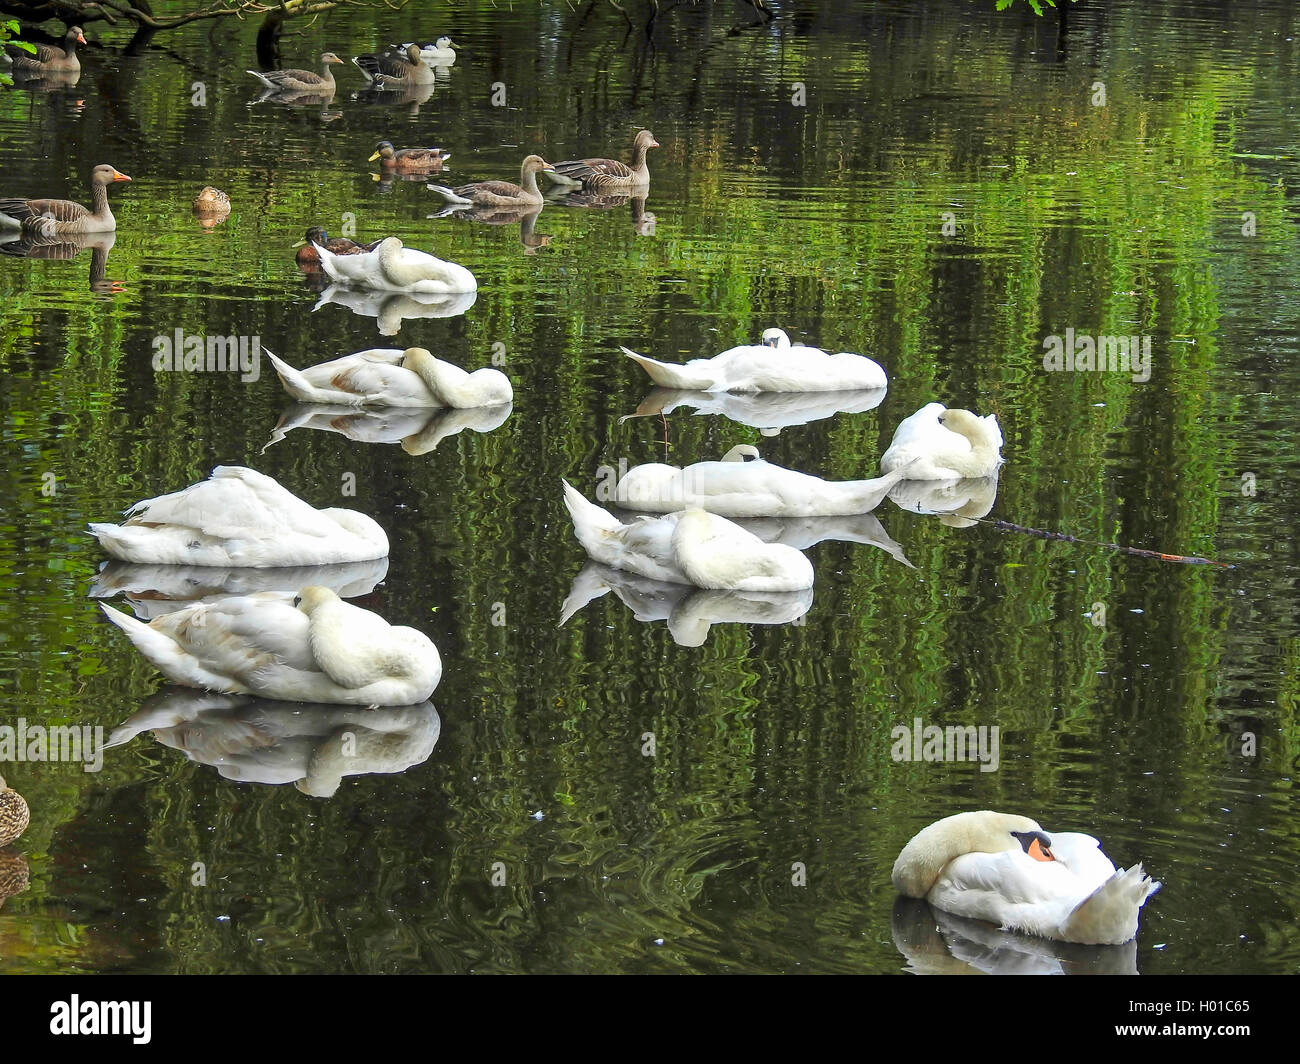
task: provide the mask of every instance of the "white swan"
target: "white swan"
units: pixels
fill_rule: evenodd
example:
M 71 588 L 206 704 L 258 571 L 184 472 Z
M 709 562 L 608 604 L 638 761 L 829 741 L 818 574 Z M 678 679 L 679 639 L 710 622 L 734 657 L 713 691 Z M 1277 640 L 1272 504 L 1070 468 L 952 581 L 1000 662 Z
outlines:
M 301 402 L 351 406 L 472 408 L 513 402 L 513 391 L 509 380 L 503 372 L 486 366 L 469 373 L 448 362 L 435 358 L 427 349 L 416 347 L 405 349 L 369 349 L 298 371 L 263 347 L 263 352 L 269 357 L 287 393 Z
M 130 518 L 121 525 L 94 523 L 88 527 L 105 551 L 115 558 L 129 562 L 255 568 L 325 564 L 386 558 L 390 546 L 385 532 L 372 518 L 352 510 L 336 508 L 316 509 L 287 491 L 272 478 L 243 466 L 216 466 L 210 478 L 177 492 L 138 502 L 125 512 Z
M 871 359 L 852 353 L 828 354 L 820 349 L 804 346 L 791 346 L 787 335 L 780 329 L 770 328 L 763 333 L 762 344 L 737 346 L 708 359 L 694 359 L 684 365 L 659 362 L 622 347 L 623 353 L 638 363 L 658 386 L 708 392 L 815 392 L 887 388 L 887 379 L 883 369 Z
M 320 245 L 312 242 L 320 257 L 322 269 L 333 281 L 393 292 L 447 294 L 477 292 L 477 283 L 471 272 L 463 266 L 442 260 L 421 251 L 404 247 L 398 238 L 389 236 L 374 251 L 360 254 L 336 255 Z
M 1035 820 L 1018 815 L 983 811 L 955 814 L 929 825 L 907 843 L 892 868 L 893 887 L 908 897 L 924 898 L 937 908 L 962 916 L 993 922 L 1005 929 L 1062 941 L 1096 945 L 1125 943 L 1136 936 L 1141 905 L 1162 885 L 1146 876 L 1140 863 L 1120 872 L 1100 851 L 1097 839 L 1080 833 L 1045 833 Z
M 376 614 L 346 603 L 326 587 L 308 586 L 293 594 L 266 592 L 192 605 L 145 623 L 101 603 L 101 607 L 112 622 L 124 631 L 145 658 L 174 683 L 230 694 L 251 694 L 278 700 L 360 705 L 408 705 L 427 700 L 441 679 L 441 661 L 433 641 L 413 628 L 392 626 Z
M 995 414 L 979 417 L 967 410 L 947 408 L 934 401 L 901 422 L 895 432 L 890 446 L 881 459 L 881 471 L 886 474 L 907 465 L 907 480 L 938 480 L 954 478 L 991 477 L 1002 463 L 999 451 L 1004 441 Z
M 614 490 L 613 500 L 621 506 L 659 514 L 689 507 L 700 507 L 724 517 L 800 517 L 845 515 L 869 512 L 881 503 L 890 489 L 907 475 L 904 468 L 871 480 L 831 482 L 766 462 L 752 445 L 739 445 L 730 449 L 721 461 L 701 462 L 682 468 L 653 462 L 631 468 L 620 478 Z
M 799 551 L 784 545 L 769 545 L 724 518 L 694 508 L 656 518 L 641 517 L 625 525 L 604 509 L 591 503 L 565 481 L 564 496 L 578 540 L 591 558 L 614 568 L 626 570 L 657 580 L 719 590 L 764 591 L 794 591 L 813 586 L 813 566 Z

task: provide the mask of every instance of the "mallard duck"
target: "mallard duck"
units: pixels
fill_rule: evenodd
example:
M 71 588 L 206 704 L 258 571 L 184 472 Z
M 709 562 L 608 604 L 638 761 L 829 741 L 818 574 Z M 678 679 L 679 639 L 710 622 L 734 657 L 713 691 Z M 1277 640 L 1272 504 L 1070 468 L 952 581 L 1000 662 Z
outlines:
M 405 349 L 373 349 L 359 352 L 299 371 L 265 349 L 287 393 L 301 402 L 354 406 L 472 408 L 513 402 L 512 386 L 504 373 L 487 367 L 469 373 L 448 362 L 435 358 L 427 349 L 416 347 Z
M 813 517 L 866 513 L 878 506 L 892 487 L 907 475 L 902 469 L 874 479 L 842 482 L 828 481 L 763 461 L 756 447 L 741 444 L 728 451 L 721 461 L 701 462 L 682 468 L 654 462 L 630 468 L 618 481 L 612 499 L 621 506 L 654 513 L 668 513 L 688 507 L 701 507 L 724 517 Z
M 99 233 L 116 231 L 116 221 L 109 207 L 106 185 L 116 182 L 129 182 L 131 178 L 107 164 L 100 164 L 91 170 L 92 210 L 75 201 L 56 199 L 30 199 L 6 198 L 0 199 L 0 228 L 37 228 L 43 235 Z
M 633 160 L 631 166 L 615 159 L 595 158 L 564 161 L 554 164 L 552 175 L 558 182 L 582 186 L 593 191 L 643 190 L 648 188 L 650 181 L 647 159 L 648 150 L 661 146 L 649 130 L 641 130 L 633 140 Z
M 2 50 L 16 74 L 28 77 L 38 77 L 45 74 L 66 74 L 80 71 L 80 62 L 77 53 L 77 44 L 87 44 L 81 27 L 73 26 L 67 30 L 62 46 L 47 44 L 35 44 L 35 53 L 28 52 L 14 43 L 7 43 Z
M 320 57 L 321 73 L 300 69 L 286 69 L 262 72 L 251 70 L 245 70 L 260 81 L 267 89 L 290 94 L 303 94 L 332 97 L 336 90 L 336 82 L 330 67 L 336 64 L 341 64 L 342 60 L 332 52 L 324 52 Z
M 420 46 L 411 43 L 401 52 L 388 52 L 377 55 L 369 54 L 354 57 L 352 61 L 371 83 L 379 87 L 419 85 L 432 85 L 436 79 L 434 71 L 422 61 Z
M 363 245 L 346 237 L 330 238 L 322 227 L 312 227 L 307 229 L 303 240 L 293 246 L 297 248 L 296 261 L 300 267 L 319 267 L 321 261 L 316 246 L 326 247 L 333 255 L 355 255 L 374 251 L 382 242 L 382 238 Z
M 428 184 L 428 188 L 436 192 L 454 208 L 472 207 L 509 207 L 540 206 L 545 202 L 537 184 L 537 174 L 550 169 L 550 165 L 539 155 L 529 155 L 522 161 L 520 186 L 504 181 L 487 181 L 471 183 L 453 189 L 442 185 Z
M 978 416 L 967 410 L 947 408 L 934 401 L 900 423 L 880 463 L 882 472 L 888 473 L 906 466 L 906 480 L 938 480 L 954 478 L 980 478 L 992 476 L 1002 463 L 1000 448 L 1004 441 L 995 415 Z
M 0 852 L 0 907 L 9 898 L 26 890 L 29 884 L 29 870 L 26 857 L 22 853 L 12 852 Z
M 381 241 L 374 251 L 337 256 L 319 244 L 315 245 L 323 269 L 330 278 L 338 282 L 387 291 L 415 293 L 464 293 L 477 291 L 477 283 L 471 272 L 463 267 L 417 250 L 404 248 L 399 238 L 390 237 Z
M 193 202 L 193 208 L 198 211 L 209 212 L 228 212 L 230 208 L 230 200 L 228 195 L 224 192 L 211 186 L 205 186 L 197 195 Z
M 382 168 L 402 173 L 425 172 L 433 172 L 440 171 L 451 156 L 440 148 L 419 148 L 395 149 L 391 143 L 385 140 L 378 143 L 374 152 L 367 160 L 371 162 L 379 160 Z
M 852 353 L 829 354 L 817 348 L 791 345 L 785 331 L 773 328 L 764 331 L 761 345 L 741 345 L 706 359 L 694 359 L 683 365 L 659 362 L 622 347 L 623 353 L 640 365 L 657 385 L 670 388 L 709 392 L 814 392 L 886 388 L 887 379 L 883 369 L 871 359 Z
M 439 682 L 442 669 L 437 647 L 426 635 L 410 627 L 392 626 L 379 615 L 344 602 L 328 588 L 308 585 L 295 595 L 267 592 L 195 604 L 157 618 L 147 624 L 101 603 L 107 618 L 124 631 L 142 655 L 172 682 L 227 694 L 250 694 L 287 701 L 386 706 L 409 705 L 427 700 Z
M 30 811 L 27 803 L 20 794 L 8 787 L 1 775 L 0 777 L 0 847 L 6 846 L 22 835 L 30 821 Z
M 929 825 L 907 843 L 892 868 L 894 889 L 909 897 L 926 899 L 937 908 L 970 918 L 994 922 L 1004 929 L 1062 941 L 1096 945 L 1123 944 L 1136 936 L 1140 907 L 1162 885 L 1146 876 L 1140 863 L 1120 872 L 1100 850 L 1098 839 L 1080 833 L 1046 833 L 1035 820 L 1019 815 L 983 811 L 954 814 Z
M 390 546 L 385 532 L 372 518 L 353 510 L 334 508 L 316 509 L 292 494 L 270 477 L 246 467 L 217 466 L 209 479 L 174 493 L 138 502 L 125 511 L 129 519 L 122 524 L 92 523 L 88 529 L 110 556 L 130 562 L 260 568 L 358 561 L 386 557 Z
M 625 524 L 604 509 L 593 504 L 565 481 L 564 496 L 579 542 L 594 561 L 654 579 L 722 590 L 759 591 L 796 591 L 813 587 L 813 566 L 799 551 L 781 544 L 770 545 L 726 519 L 695 507 L 656 518 L 641 517 Z

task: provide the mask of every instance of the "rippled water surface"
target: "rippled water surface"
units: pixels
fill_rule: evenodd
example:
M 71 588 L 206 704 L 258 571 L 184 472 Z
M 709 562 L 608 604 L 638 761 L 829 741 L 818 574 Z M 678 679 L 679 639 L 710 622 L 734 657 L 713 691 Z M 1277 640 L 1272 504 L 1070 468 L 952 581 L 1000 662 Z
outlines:
M 284 64 L 450 32 L 463 51 L 426 101 L 366 103 L 351 64 L 330 106 L 254 105 L 255 24 L 194 25 L 126 55 L 127 33 L 92 23 L 80 83 L 52 91 L 0 90 L 0 194 L 86 196 L 89 167 L 108 161 L 134 179 L 109 192 L 120 228 L 105 261 L 0 257 L 0 723 L 114 726 L 135 720 L 95 773 L 69 763 L 3 764 L 34 815 L 0 872 L 25 864 L 29 885 L 0 908 L 0 969 L 21 972 L 706 972 L 962 970 L 973 956 L 1074 971 L 1293 972 L 1300 963 L 1296 767 L 1300 749 L 1296 544 L 1300 10 L 1272 3 L 1081 3 L 1060 21 L 971 3 L 788 4 L 764 27 L 744 5 L 679 5 L 645 33 L 608 4 L 441 3 L 438 16 L 342 9 L 284 30 Z M 348 505 L 376 516 L 393 542 L 386 570 L 354 574 L 357 603 L 431 635 L 446 665 L 431 708 L 300 712 L 168 689 L 87 596 L 103 559 L 85 525 L 201 478 L 219 463 L 252 464 L 317 506 Z M 1079 537 L 1231 562 L 1237 569 L 1182 565 L 882 505 L 871 518 L 796 530 L 818 574 L 806 614 L 732 620 L 736 606 L 587 571 L 560 496 L 561 477 L 594 497 L 603 466 L 716 458 L 736 443 L 758 443 L 767 459 L 833 479 L 872 476 L 898 421 L 931 400 L 998 415 L 1006 440 L 1000 482 L 965 512 Z M 1166 886 L 1146 907 L 1135 947 L 1073 954 L 1003 936 L 896 905 L 888 871 L 902 844 L 925 823 L 966 808 L 999 808 L 1098 836 L 1117 863 L 1140 861 Z M 300 366 L 371 346 L 422 346 L 467 368 L 503 360 L 517 397 L 505 420 L 396 425 L 294 414 L 267 364 L 258 375 L 155 372 L 155 336 L 247 335 Z M 843 411 L 719 413 L 657 398 L 618 344 L 675 362 L 755 339 L 770 324 L 819 347 L 868 353 L 889 371 L 888 395 Z M 623 155 L 640 127 L 658 136 L 649 200 L 590 210 L 549 203 L 531 226 L 441 218 L 423 181 L 378 182 L 366 160 L 378 139 L 450 150 L 446 183 L 514 176 L 522 156 Z M 412 305 L 326 301 L 294 265 L 292 245 L 312 223 L 340 232 L 353 219 L 360 239 L 391 235 L 472 269 L 481 287 L 471 306 L 447 318 Z M 1000 727 L 999 766 L 895 761 L 890 729 L 914 722 Z M 1044 337 L 1075 333 L 1151 337 L 1151 376 L 1043 371 Z M 208 183 L 231 195 L 231 217 L 205 231 L 189 202 Z M 338 753 L 344 734 L 360 735 L 360 771 Z

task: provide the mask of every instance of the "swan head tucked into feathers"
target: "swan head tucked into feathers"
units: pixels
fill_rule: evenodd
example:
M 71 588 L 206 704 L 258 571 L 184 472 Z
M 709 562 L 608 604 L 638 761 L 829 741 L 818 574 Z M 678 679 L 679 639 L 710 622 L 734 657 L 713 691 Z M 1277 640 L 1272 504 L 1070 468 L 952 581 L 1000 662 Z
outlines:
M 418 374 L 438 399 L 452 407 L 492 406 L 513 402 L 513 389 L 508 377 L 499 370 L 485 367 L 468 374 L 456 367 L 434 357 L 426 348 L 411 347 L 403 352 L 403 366 Z
M 722 458 L 721 462 L 739 463 L 760 460 L 761 456 L 757 448 L 752 445 L 738 445 L 731 448 Z
M 1042 827 L 1030 817 L 984 810 L 956 814 L 942 819 L 923 829 L 908 842 L 894 864 L 891 877 L 894 888 L 908 897 L 924 898 L 949 861 L 963 854 L 973 852 L 996 853 L 1022 847 L 1021 835 L 1042 835 Z
M 763 332 L 761 340 L 762 345 L 780 349 L 788 348 L 791 344 L 788 335 L 782 330 L 778 328 L 769 328 Z
M 944 427 L 967 438 L 974 447 L 990 448 L 996 452 L 1004 443 L 995 413 L 981 417 L 966 409 L 949 409 L 939 415 L 938 419 Z

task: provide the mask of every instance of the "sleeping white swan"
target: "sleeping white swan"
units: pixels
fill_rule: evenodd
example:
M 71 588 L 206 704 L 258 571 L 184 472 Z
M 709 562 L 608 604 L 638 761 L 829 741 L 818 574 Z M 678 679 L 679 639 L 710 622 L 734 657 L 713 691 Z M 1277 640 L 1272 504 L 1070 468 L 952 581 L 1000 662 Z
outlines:
M 589 502 L 566 481 L 563 493 L 579 542 L 593 560 L 657 580 L 719 590 L 762 591 L 796 591 L 813 587 L 812 563 L 798 551 L 782 544 L 768 544 L 724 518 L 695 507 L 656 518 L 640 517 L 625 525 L 607 511 Z
M 892 487 L 907 476 L 907 469 L 898 469 L 882 477 L 869 480 L 831 482 L 766 462 L 752 445 L 737 445 L 719 461 L 697 463 L 683 468 L 651 462 L 631 468 L 617 482 L 612 499 L 621 506 L 659 514 L 694 506 L 725 517 L 801 517 L 845 515 L 869 512 L 881 503 Z
M 906 480 L 932 480 L 991 477 L 1002 463 L 1000 452 L 1004 440 L 994 414 L 981 417 L 962 409 L 948 409 L 934 401 L 900 423 L 887 450 L 881 459 L 881 471 L 886 474 L 906 466 Z
M 929 825 L 907 843 L 893 866 L 892 883 L 901 894 L 926 899 L 937 908 L 966 917 L 993 922 L 1005 929 L 1062 941 L 1096 945 L 1125 943 L 1136 936 L 1140 907 L 1162 885 L 1146 876 L 1140 863 L 1119 872 L 1100 850 L 1097 839 L 1080 833 L 1045 833 L 1036 821 L 1020 815 L 983 811 L 955 814 Z
M 470 372 L 435 357 L 425 348 L 414 347 L 406 349 L 369 349 L 298 371 L 265 348 L 261 349 L 269 357 L 287 393 L 301 402 L 350 406 L 471 408 L 509 403 L 514 398 L 510 381 L 502 371 L 486 367 Z
M 230 694 L 252 694 L 277 700 L 377 706 L 408 705 L 427 700 L 441 679 L 441 660 L 433 641 L 413 628 L 392 626 L 376 614 L 346 603 L 326 587 L 308 586 L 293 594 L 266 592 L 195 604 L 145 623 L 102 604 L 108 618 L 124 631 L 144 657 L 174 683 Z
M 852 353 L 829 354 L 819 349 L 800 345 L 791 347 L 788 336 L 780 329 L 771 328 L 764 332 L 761 345 L 740 345 L 707 359 L 694 359 L 684 365 L 659 362 L 622 347 L 623 353 L 638 363 L 657 385 L 669 388 L 708 392 L 818 392 L 887 388 L 887 379 L 883 369 L 871 359 Z
M 401 240 L 395 237 L 388 237 L 372 252 L 348 255 L 337 255 L 313 242 L 320 258 L 322 268 L 331 279 L 337 282 L 386 291 L 412 293 L 468 293 L 477 291 L 477 281 L 468 269 L 417 250 L 403 247 Z
M 336 508 L 317 509 L 293 495 L 272 478 L 246 467 L 218 466 L 209 479 L 177 492 L 138 502 L 126 511 L 129 519 L 121 525 L 94 523 L 88 527 L 105 551 L 118 560 L 143 563 L 261 568 L 361 561 L 386 557 L 390 546 L 384 530 L 372 518 L 352 510 Z

